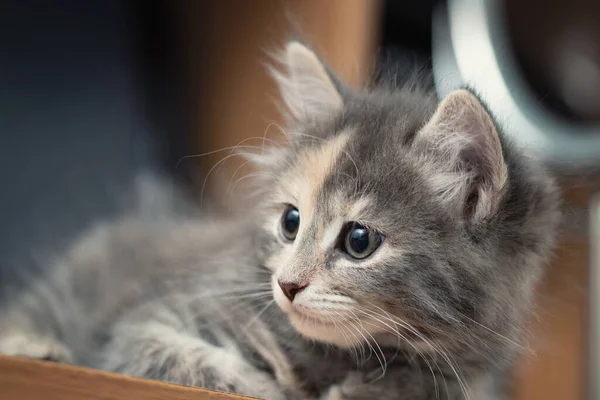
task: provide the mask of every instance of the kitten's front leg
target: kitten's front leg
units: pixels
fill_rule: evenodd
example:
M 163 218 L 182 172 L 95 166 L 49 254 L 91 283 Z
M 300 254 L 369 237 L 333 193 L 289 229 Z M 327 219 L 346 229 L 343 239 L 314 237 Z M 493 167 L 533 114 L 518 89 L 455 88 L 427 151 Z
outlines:
M 227 346 L 222 347 L 213 345 L 203 339 L 175 329 L 168 325 L 157 321 L 129 322 L 120 324 L 114 332 L 113 338 L 103 351 L 104 362 L 99 366 L 103 369 L 140 377 L 228 392 L 262 398 L 277 400 L 287 398 L 272 375 L 253 366 L 234 348 Z
M 29 317 L 27 312 L 31 309 L 24 307 L 8 310 L 0 310 L 0 354 L 4 355 L 37 359 L 44 360 L 67 363 L 73 363 L 73 354 L 66 344 L 59 340 L 56 331 L 39 319 L 35 321 Z M 29 305 L 23 301 L 23 306 Z
M 66 363 L 71 363 L 73 358 L 69 349 L 62 343 L 50 337 L 45 337 L 36 333 L 24 332 L 15 332 L 8 334 L 0 333 L 0 354 L 4 355 L 29 358 Z

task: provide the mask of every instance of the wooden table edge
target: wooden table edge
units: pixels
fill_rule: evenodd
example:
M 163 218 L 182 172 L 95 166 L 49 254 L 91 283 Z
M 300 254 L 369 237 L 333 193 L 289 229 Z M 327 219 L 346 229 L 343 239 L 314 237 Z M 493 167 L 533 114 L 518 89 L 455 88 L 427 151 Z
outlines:
M 158 399 L 181 400 L 246 400 L 251 398 L 233 394 L 208 390 L 200 388 L 176 385 L 163 382 L 143 379 L 102 371 L 70 365 L 0 355 L 0 397 L 4 400 L 19 400 L 50 399 L 73 400 L 88 399 L 92 400 L 145 399 L 149 400 Z

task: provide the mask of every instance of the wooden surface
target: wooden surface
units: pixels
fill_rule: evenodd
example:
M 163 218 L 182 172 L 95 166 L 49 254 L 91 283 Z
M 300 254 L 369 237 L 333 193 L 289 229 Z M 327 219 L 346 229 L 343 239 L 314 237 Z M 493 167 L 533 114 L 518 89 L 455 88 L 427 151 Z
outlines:
M 7 400 L 157 400 L 242 400 L 251 398 L 194 388 L 173 385 L 160 382 L 138 379 L 110 373 L 48 362 L 29 360 L 0 356 L 0 399 Z

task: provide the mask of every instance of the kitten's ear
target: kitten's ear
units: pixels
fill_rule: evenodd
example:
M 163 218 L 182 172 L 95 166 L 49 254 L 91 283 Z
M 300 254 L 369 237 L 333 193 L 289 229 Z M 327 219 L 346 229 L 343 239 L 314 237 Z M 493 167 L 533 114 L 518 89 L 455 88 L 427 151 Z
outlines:
M 432 178 L 433 186 L 440 195 L 467 218 L 484 219 L 495 211 L 502 197 L 507 180 L 508 175 L 501 144 L 494 122 L 485 108 L 473 94 L 466 90 L 456 90 L 448 95 L 439 105 L 431 120 L 419 131 L 414 144 L 433 156 L 438 173 Z
M 321 62 L 314 52 L 299 42 L 293 41 L 287 44 L 283 57 L 283 61 L 287 70 L 285 73 L 273 72 L 279 85 L 284 100 L 293 117 L 297 119 L 314 118 L 331 115 L 331 113 L 341 110 L 343 106 L 342 96 L 337 89 L 326 68 Z

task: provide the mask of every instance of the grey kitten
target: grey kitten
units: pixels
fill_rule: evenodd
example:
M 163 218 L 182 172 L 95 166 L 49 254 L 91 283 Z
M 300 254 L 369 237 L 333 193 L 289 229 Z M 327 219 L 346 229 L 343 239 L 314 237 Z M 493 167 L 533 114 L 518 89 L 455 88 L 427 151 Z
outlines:
M 14 296 L 0 318 L 0 353 L 55 359 L 132 375 L 274 399 L 299 398 L 348 399 L 501 399 L 504 380 L 524 345 L 523 319 L 530 308 L 535 287 L 552 246 L 559 217 L 559 201 L 556 186 L 539 164 L 518 152 L 498 130 L 484 106 L 467 90 L 454 91 L 438 104 L 433 94 L 418 89 L 354 92 L 343 86 L 308 47 L 291 41 L 284 52 L 285 72 L 275 74 L 290 112 L 289 146 L 269 148 L 251 158 L 262 168 L 259 200 L 242 216 L 220 221 L 202 217 L 149 219 L 138 213 L 98 226 L 53 265 L 46 279 L 32 281 L 30 290 Z

